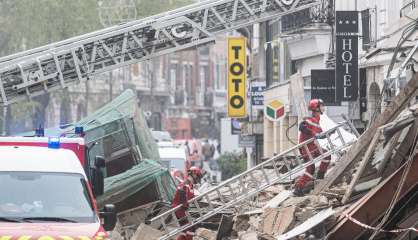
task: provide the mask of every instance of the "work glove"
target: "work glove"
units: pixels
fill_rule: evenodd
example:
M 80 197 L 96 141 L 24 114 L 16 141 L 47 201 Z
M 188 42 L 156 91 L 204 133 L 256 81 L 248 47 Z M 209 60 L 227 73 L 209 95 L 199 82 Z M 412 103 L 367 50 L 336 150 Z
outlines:
M 320 133 L 316 134 L 315 134 L 314 138 L 315 136 L 315 139 L 322 139 L 326 138 L 326 135 L 324 135 Z

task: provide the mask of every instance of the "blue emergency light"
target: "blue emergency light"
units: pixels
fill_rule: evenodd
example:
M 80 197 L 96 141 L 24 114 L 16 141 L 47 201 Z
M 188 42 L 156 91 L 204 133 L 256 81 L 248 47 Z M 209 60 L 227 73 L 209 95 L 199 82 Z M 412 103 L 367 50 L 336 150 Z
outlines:
M 81 136 L 85 135 L 84 134 L 84 128 L 81 126 L 76 126 L 75 129 L 75 134 Z
M 35 136 L 38 137 L 44 137 L 44 130 L 40 125 L 40 127 L 35 129 Z
M 49 137 L 48 140 L 48 148 L 55 149 L 59 149 L 60 147 L 60 138 L 58 137 Z

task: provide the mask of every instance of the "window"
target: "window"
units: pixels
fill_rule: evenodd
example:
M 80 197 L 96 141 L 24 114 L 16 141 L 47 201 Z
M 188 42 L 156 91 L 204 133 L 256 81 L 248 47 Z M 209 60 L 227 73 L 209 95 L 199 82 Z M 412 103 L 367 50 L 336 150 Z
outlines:
M 28 172 L 0 172 L 0 190 L 4 193 L 0 199 L 0 217 L 11 218 L 11 219 L 34 222 L 42 222 L 51 221 L 56 222 L 58 218 L 65 222 L 93 223 L 97 220 L 84 177 L 80 174 L 64 173 Z
M 291 75 L 292 75 L 296 73 L 297 73 L 298 69 L 297 66 L 297 62 L 296 60 L 292 60 L 291 63 Z

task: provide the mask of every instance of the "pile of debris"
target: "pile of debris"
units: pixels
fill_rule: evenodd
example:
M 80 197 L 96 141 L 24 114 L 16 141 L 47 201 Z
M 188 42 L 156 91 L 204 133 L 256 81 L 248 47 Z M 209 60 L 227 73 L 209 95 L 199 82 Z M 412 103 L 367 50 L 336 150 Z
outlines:
M 194 239 L 237 239 L 241 240 L 264 239 L 403 239 L 408 235 L 417 237 L 418 187 L 418 159 L 416 149 L 418 130 L 418 105 L 410 105 L 418 88 L 418 75 L 416 75 L 384 111 L 353 144 L 333 155 L 334 162 L 324 180 L 317 180 L 312 183 L 310 192 L 302 197 L 295 197 L 292 193 L 293 182 L 298 175 L 274 182 L 267 187 L 260 188 L 259 182 L 268 181 L 270 175 L 274 175 L 277 169 L 273 166 L 252 174 L 250 179 L 242 178 L 233 185 L 227 185 L 207 194 L 208 198 L 190 200 L 189 219 L 194 229 Z M 176 226 L 166 221 L 165 228 L 159 223 L 138 227 L 135 240 L 143 239 L 141 232 L 146 228 L 153 227 L 154 239 L 169 239 L 180 231 L 184 231 L 184 227 Z M 257 194 L 244 194 L 245 189 L 256 190 Z M 288 166 L 287 170 L 292 169 L 292 164 L 283 164 Z M 239 202 L 233 205 L 224 205 L 229 202 Z M 287 155 L 282 161 L 289 160 Z M 303 169 L 297 171 L 303 174 Z

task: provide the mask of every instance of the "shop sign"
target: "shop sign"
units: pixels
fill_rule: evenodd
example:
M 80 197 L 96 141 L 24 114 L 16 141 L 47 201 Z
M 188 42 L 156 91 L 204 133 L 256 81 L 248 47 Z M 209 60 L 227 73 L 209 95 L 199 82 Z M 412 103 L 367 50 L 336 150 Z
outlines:
M 274 100 L 265 106 L 265 115 L 269 120 L 273 121 L 277 121 L 284 117 L 285 113 L 285 105 L 281 102 L 278 100 Z
M 246 59 L 246 39 L 242 37 L 238 38 L 229 38 L 228 41 L 228 116 L 235 118 L 241 118 L 246 117 L 247 113 L 246 112 L 246 76 L 247 72 Z

